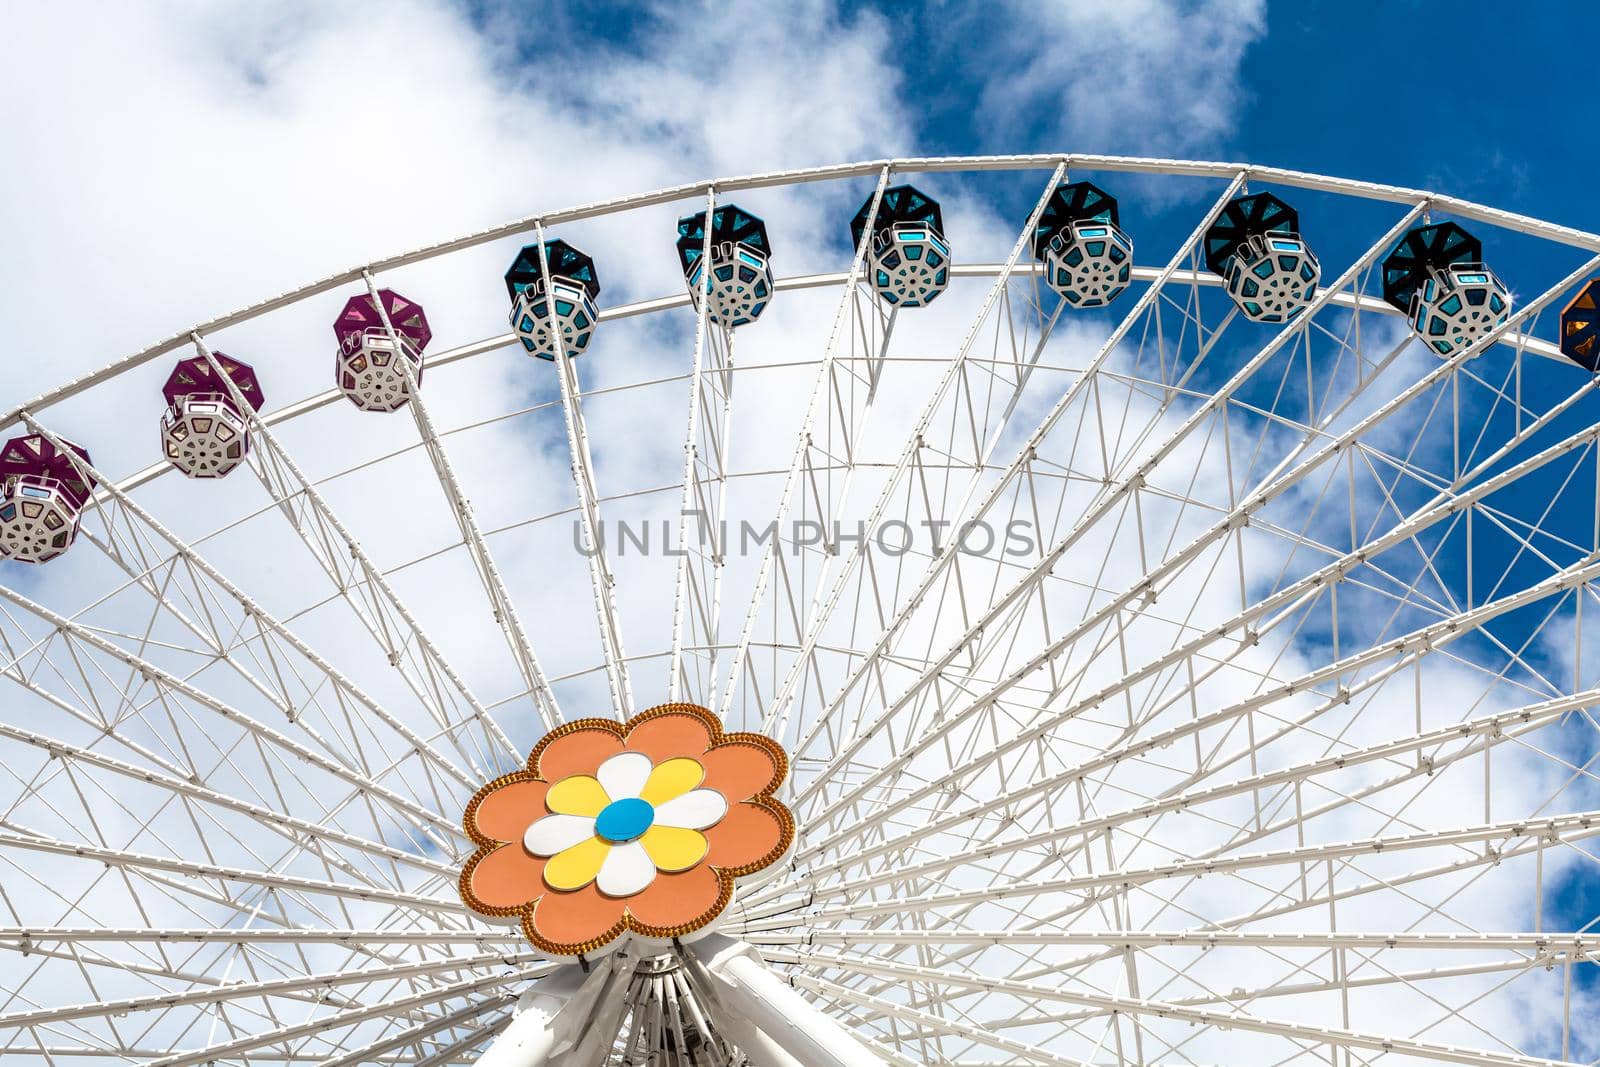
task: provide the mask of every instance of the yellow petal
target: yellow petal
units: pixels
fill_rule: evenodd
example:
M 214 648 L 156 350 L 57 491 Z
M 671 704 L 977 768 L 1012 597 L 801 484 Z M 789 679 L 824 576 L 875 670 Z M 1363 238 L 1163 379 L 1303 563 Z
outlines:
M 708 842 L 706 837 L 698 831 L 657 825 L 652 827 L 639 839 L 656 868 L 669 872 L 686 870 L 702 860 L 708 852 Z
M 641 792 L 641 798 L 654 806 L 659 806 L 697 787 L 704 778 L 704 767 L 694 759 L 680 757 L 667 760 L 653 768 Z
M 556 783 L 547 792 L 545 802 L 551 812 L 595 818 L 610 801 L 605 791 L 596 778 L 588 775 L 572 775 Z
M 597 836 L 558 853 L 546 863 L 543 876 L 546 883 L 553 889 L 564 891 L 579 889 L 593 881 L 610 851 L 611 846 Z

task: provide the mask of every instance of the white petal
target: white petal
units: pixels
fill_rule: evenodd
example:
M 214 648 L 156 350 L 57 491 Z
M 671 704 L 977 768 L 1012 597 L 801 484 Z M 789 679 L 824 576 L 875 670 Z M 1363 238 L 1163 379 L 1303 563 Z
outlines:
M 599 767 L 596 776 L 611 801 L 638 798 L 653 767 L 652 761 L 645 754 L 637 752 L 622 752 L 606 759 Z
M 711 789 L 697 788 L 681 795 L 655 808 L 655 824 L 686 829 L 700 830 L 710 827 L 724 817 L 728 809 L 727 801 L 721 793 Z
M 656 868 L 642 845 L 638 841 L 613 846 L 601 867 L 597 880 L 597 885 L 601 892 L 611 897 L 625 897 L 638 893 L 650 885 L 656 876 Z
M 540 818 L 530 825 L 524 835 L 524 846 L 532 855 L 548 857 L 595 836 L 595 819 L 591 817 L 561 814 L 551 814 Z

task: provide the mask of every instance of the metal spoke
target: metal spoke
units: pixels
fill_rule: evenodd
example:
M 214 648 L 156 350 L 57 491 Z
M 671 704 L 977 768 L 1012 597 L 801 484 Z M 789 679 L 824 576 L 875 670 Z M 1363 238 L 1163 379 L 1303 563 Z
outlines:
M 835 553 L 824 557 L 816 583 L 816 592 L 805 613 L 806 624 L 798 652 L 762 723 L 763 730 L 784 737 L 797 686 L 819 672 L 812 658 L 821 632 L 843 596 L 853 570 L 870 551 L 892 499 L 929 446 L 928 437 L 943 401 L 955 391 L 952 404 L 970 403 L 975 387 L 968 377 L 968 362 L 983 326 L 1008 293 L 1012 277 L 1032 238 L 1038 220 L 1065 174 L 1065 164 L 1057 166 L 1025 222 L 1015 244 L 950 363 L 907 436 L 907 443 L 864 523 L 864 529 L 828 584 Z M 1054 315 L 1038 326 L 1039 335 L 1032 357 L 1025 363 L 1021 352 L 1012 353 L 1019 369 L 1008 394 L 984 397 L 987 405 L 999 404 L 1003 411 L 993 427 L 986 425 L 983 444 L 969 460 L 980 471 L 997 444 L 1029 376 L 1027 371 L 1037 359 L 1064 304 L 1058 303 Z M 958 551 L 959 537 L 952 536 L 941 557 L 948 558 Z M 958 454 L 953 440 L 943 454 L 957 463 L 968 458 Z M 997 339 L 1011 315 L 996 314 Z
M 598 491 L 589 444 L 589 436 L 581 405 L 581 394 L 574 357 L 567 354 L 561 330 L 552 325 L 551 334 L 555 348 L 555 361 L 574 481 L 578 496 L 580 522 L 583 535 L 583 551 L 588 561 L 611 700 L 616 718 L 627 718 L 632 712 L 632 695 L 622 643 L 620 617 L 616 606 L 615 583 L 603 537 Z M 544 224 L 535 227 L 541 273 L 546 292 L 553 293 Z
M 839 502 L 846 492 L 853 467 L 853 444 L 866 424 L 878 395 L 869 375 L 842 356 L 855 353 L 859 333 L 867 334 L 864 344 L 874 351 L 886 350 L 893 323 L 893 311 L 879 329 L 873 313 L 864 313 L 860 304 L 873 299 L 859 290 L 872 234 L 892 171 L 883 167 L 868 207 L 866 223 L 848 272 L 799 429 L 796 446 L 772 522 L 772 535 L 762 556 L 720 709 L 723 720 L 760 725 L 765 705 L 750 648 L 762 616 L 770 611 L 775 625 L 797 634 L 801 627 L 801 605 L 807 601 L 804 576 L 791 577 L 787 557 L 803 552 L 791 520 L 797 501 L 813 523 L 819 523 L 826 541 Z M 840 479 L 829 477 L 836 465 L 844 468 Z

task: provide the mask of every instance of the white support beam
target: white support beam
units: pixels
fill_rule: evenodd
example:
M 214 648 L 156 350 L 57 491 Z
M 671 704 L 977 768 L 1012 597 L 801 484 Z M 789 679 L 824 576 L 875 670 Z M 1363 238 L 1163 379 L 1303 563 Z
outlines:
M 732 362 L 733 327 L 711 323 L 711 263 L 716 196 L 714 187 L 707 189 L 701 276 L 684 445 L 684 466 L 680 500 L 677 550 L 679 554 L 668 671 L 668 701 L 679 702 L 687 691 L 692 701 L 706 707 L 717 707 L 718 659 L 720 636 L 721 581 L 725 563 L 724 528 L 733 389 Z M 685 642 L 698 662 L 692 671 L 685 664 Z
M 541 277 L 549 298 L 550 330 L 556 352 L 554 362 L 557 373 L 573 477 L 578 498 L 580 523 L 588 562 L 613 713 L 619 720 L 631 716 L 633 705 L 615 590 L 616 582 L 606 552 L 600 502 L 574 358 L 566 353 L 561 325 L 555 319 L 554 293 L 543 223 L 535 226 Z
M 501 931 L 485 928 L 442 928 L 431 926 L 412 928 L 299 928 L 279 929 L 254 927 L 182 928 L 99 927 L 95 926 L 54 927 L 0 926 L 0 946 L 26 952 L 42 944 L 71 944 L 105 942 L 125 943 L 146 942 L 159 944 L 294 945 L 328 944 L 350 946 L 365 944 L 397 944 L 430 946 L 461 945 L 482 948 L 526 945 L 526 937 L 516 929 Z
M 339 845 L 406 865 L 436 876 L 451 877 L 457 870 L 456 864 L 439 861 L 417 851 L 367 839 L 330 825 L 295 816 L 218 791 L 196 782 L 134 765 L 51 736 L 0 723 L 0 738 L 25 744 L 54 758 L 72 761 L 75 766 L 102 771 L 129 782 L 140 782 L 163 789 L 174 795 L 191 799 L 245 815 L 259 823 L 269 825 L 299 847 L 307 839 Z
M 407 1065 L 407 1067 L 440 1067 L 445 1064 L 453 1064 L 464 1058 L 465 1054 L 501 1033 L 510 1023 L 513 1017 L 511 1010 L 506 1010 L 486 1023 L 471 1029 L 460 1038 L 427 1056 Z M 497 1006 L 514 1003 L 516 997 L 506 993 Z
M 1028 839 L 1031 846 L 1075 836 L 1087 837 L 1117 827 L 1273 786 L 1306 781 L 1319 775 L 1459 741 L 1478 741 L 1468 746 L 1469 752 L 1482 752 L 1484 745 L 1555 721 L 1572 711 L 1600 705 L 1600 690 L 1593 689 L 1470 721 L 1448 725 L 1415 736 L 1325 756 L 1279 770 L 1242 777 L 1202 790 L 1172 792 L 1129 809 L 1113 811 Z M 822 878 L 876 857 L 900 851 L 914 843 L 1082 779 L 1130 757 L 1129 751 L 1116 751 L 938 819 L 926 819 L 914 830 L 871 846 L 845 849 L 845 856 L 831 864 L 815 866 L 806 873 L 809 878 Z M 1424 638 L 1429 648 L 1440 647 L 1454 637 L 1447 624 L 1439 624 Z M 1195 723 L 1216 721 L 1210 717 L 1177 727 L 1166 742 L 1198 732 Z M 1552 596 L 1571 587 L 1564 576 L 1542 585 L 1542 592 Z M 1427 767 L 1441 769 L 1447 761 L 1443 759 L 1406 770 L 1405 777 L 1413 777 Z M 1495 604 L 1501 614 L 1522 604 L 1522 597 Z M 1143 754 L 1157 750 L 1161 743 L 1147 740 L 1134 747 Z M 1346 703 L 1345 695 L 1318 706 L 1313 714 Z M 996 855 L 1021 843 L 1011 842 L 984 850 L 985 855 Z M 1600 563 L 1579 570 L 1590 579 L 1600 578 Z M 856 892 L 869 887 L 870 883 L 852 879 L 848 891 Z M 888 872 L 892 880 L 904 877 L 911 871 L 901 866 Z M 1311 691 L 1312 685 L 1293 684 L 1292 692 Z M 1241 711 L 1232 707 L 1222 710 L 1237 719 Z M 1318 671 L 1318 682 L 1327 682 L 1330 672 Z M 1287 695 L 1281 689 L 1274 697 Z
M 836 487 L 831 482 L 816 503 L 822 513 L 814 516 L 828 538 L 828 520 L 833 516 L 853 470 L 852 442 L 868 421 L 877 393 L 848 360 L 840 358 L 843 338 L 852 352 L 859 334 L 860 300 L 859 283 L 865 270 L 875 225 L 892 172 L 887 166 L 878 173 L 878 181 L 868 205 L 866 222 L 848 271 L 796 437 L 796 442 L 773 518 L 772 535 L 758 567 L 747 610 L 734 653 L 719 712 L 724 723 L 758 724 L 761 719 L 734 712 L 738 695 L 754 691 L 752 648 L 758 624 L 770 601 L 776 601 L 775 581 L 788 584 L 784 553 L 800 551 L 790 528 L 790 514 L 821 460 L 829 467 L 843 459 L 845 470 Z M 799 635 L 799 599 L 787 586 L 789 628 Z M 884 327 L 880 345 L 886 348 L 893 321 L 892 315 Z M 781 616 L 783 607 L 773 602 L 772 612 Z
M 1000 314 L 1009 317 L 1008 288 L 1032 242 L 1039 220 L 1067 171 L 1063 163 L 1052 172 L 1041 194 L 1023 224 L 1014 246 L 968 327 L 956 351 L 907 436 L 906 444 L 864 522 L 864 532 L 841 562 L 837 552 L 825 556 L 818 569 L 813 593 L 805 602 L 805 626 L 800 638 L 800 647 L 766 713 L 762 731 L 784 738 L 796 691 L 809 673 L 821 677 L 812 658 L 822 631 L 845 592 L 846 586 L 862 556 L 869 552 L 899 488 L 920 459 L 944 399 L 967 383 L 968 363 L 985 324 L 997 308 L 1006 307 Z M 1000 403 L 1005 413 L 998 426 L 991 428 L 970 458 L 974 470 L 973 485 L 1001 438 L 1001 433 L 1029 377 L 1021 366 L 1008 392 L 985 396 L 985 404 Z M 1057 316 L 1041 326 L 1033 354 L 1035 361 L 1041 353 Z M 945 554 L 954 554 L 959 537 L 951 536 Z M 871 241 L 872 227 L 864 229 L 864 240 Z M 848 489 L 848 480 L 839 490 L 840 500 Z M 838 575 L 831 574 L 838 561 Z M 821 727 L 821 717 L 812 730 Z
M 375 983 L 498 966 L 525 966 L 539 961 L 531 952 L 511 952 L 408 963 L 383 967 L 344 970 L 279 979 L 227 983 L 214 987 L 105 1000 L 82 1004 L 21 1011 L 0 1015 L 0 1029 L 16 1029 L 62 1022 L 132 1013 L 164 1010 L 180 1006 L 209 1004 L 252 997 L 268 997 L 351 984 Z
M 1381 535 L 1256 602 L 1205 633 L 1156 658 L 1124 669 L 1115 681 L 1058 711 L 1053 711 L 989 749 L 972 755 L 953 774 L 972 774 L 1044 738 L 1068 720 L 1187 660 L 1202 656 L 1209 647 L 1231 636 L 1236 652 L 1249 647 L 1268 628 L 1259 621 L 1267 617 L 1284 618 L 1318 592 L 1339 583 L 1354 568 L 1456 516 L 1559 459 L 1600 442 L 1600 427 L 1589 427 L 1459 493 L 1443 492 Z M 1240 704 L 1223 708 L 1143 739 L 1109 745 L 1091 760 L 1080 762 L 1055 779 L 1063 782 L 1100 772 L 1122 760 L 1133 759 L 1285 697 L 1310 692 L 1334 678 L 1360 670 L 1396 654 L 1415 659 L 1520 606 L 1565 588 L 1557 581 L 1500 601 L 1485 602 L 1467 614 L 1452 617 L 1397 640 L 1374 646 L 1300 678 L 1289 680 Z M 901 798 L 901 804 L 914 805 L 946 787 L 945 781 L 922 786 Z M 1519 431 L 1513 442 L 1528 439 L 1546 423 L 1541 417 Z M 838 845 L 848 831 L 814 842 L 815 852 Z M 1048 787 L 1037 781 L 1007 800 L 1015 801 Z M 1374 688 L 1387 675 L 1373 675 L 1358 683 L 1359 688 Z M 1475 469 L 1487 469 L 1508 450 L 1500 449 Z M 1579 389 L 1580 395 L 1592 388 L 1594 380 Z M 1559 412 L 1569 405 L 1564 401 L 1552 410 Z M 1358 690 L 1347 689 L 1341 700 Z
M 417 697 L 442 729 L 454 730 L 463 725 L 455 720 L 453 702 L 445 697 L 450 691 L 467 706 L 466 715 L 482 730 L 486 740 L 514 762 L 521 762 L 521 755 L 396 594 L 381 570 L 373 564 L 356 538 L 341 521 L 219 363 L 199 332 L 189 335 L 194 348 L 208 363 L 248 425 L 253 443 L 252 462 L 263 483 L 309 551 Z M 343 556 L 348 556 L 360 580 L 344 573 Z M 308 514 L 298 515 L 290 504 L 291 498 L 302 502 Z
M 178 536 L 161 524 L 156 518 L 33 417 L 25 412 L 23 418 L 30 430 L 45 437 L 92 483 L 101 484 L 105 495 L 96 495 L 94 508 L 118 507 L 168 545 L 175 559 L 181 559 L 235 603 L 245 624 L 253 623 L 262 642 L 280 643 L 282 647 L 309 662 L 341 696 L 356 704 L 390 729 L 420 756 L 464 787 L 475 788 L 475 779 L 358 686 Z M 281 708 L 291 707 L 291 697 L 285 688 L 271 689 L 243 668 L 232 648 L 222 643 L 217 652 L 250 684 Z M 152 582 L 139 582 L 163 607 L 198 634 L 202 631 Z M 122 567 L 129 564 L 114 552 L 109 535 L 113 522 L 107 517 L 108 538 L 101 547 Z M 205 639 L 216 642 L 216 634 L 202 634 Z M 472 757 L 463 750 L 464 763 Z M 460 739 L 453 734 L 449 737 L 459 745 Z
M 1124 888 L 1166 878 L 1190 878 L 1255 869 L 1328 862 L 1355 857 L 1390 855 L 1407 851 L 1500 843 L 1497 847 L 1470 853 L 1470 864 L 1493 864 L 1515 841 L 1567 842 L 1600 837 L 1600 811 L 1586 811 L 1543 818 L 1461 826 L 1440 830 L 1320 843 L 1266 852 L 1182 860 L 1150 867 L 1131 867 L 1046 880 L 1015 880 L 1006 885 L 898 898 L 891 902 L 866 902 L 818 911 L 811 919 L 817 923 L 855 919 L 874 914 L 904 914 L 967 904 L 992 903 L 1010 898 Z M 808 898 L 847 896 L 873 888 L 879 878 L 839 889 L 825 888 L 808 891 Z M 780 929 L 795 922 L 793 918 L 772 920 L 771 925 Z M 925 872 L 912 868 L 898 878 L 913 878 Z M 755 921 L 746 924 L 754 936 Z M 935 860 L 931 866 L 950 866 Z
M 510 994 L 502 992 L 389 1036 L 378 1039 L 340 1056 L 322 1061 L 322 1067 L 364 1067 L 377 1061 L 385 1055 L 410 1046 L 420 1049 L 421 1042 L 444 1030 L 454 1029 L 491 1011 L 505 1007 L 512 999 Z M 467 1037 L 471 1037 L 476 1028 L 472 1028 Z
M 980 635 L 993 632 L 1003 614 L 1050 572 L 1051 560 L 1062 558 L 1078 538 L 1139 490 L 1159 463 L 1190 439 L 1295 337 L 1300 335 L 1321 308 L 1341 297 L 1360 299 L 1358 283 L 1363 272 L 1385 252 L 1423 210 L 1419 202 L 1377 240 L 1332 284 L 1323 288 L 1298 320 L 1285 326 L 1201 404 L 1133 470 L 1115 484 L 1105 486 L 1072 529 L 1034 568 L 975 620 L 944 657 L 951 663 Z M 1240 185 L 1238 178 L 1162 269 L 1101 346 L 1091 364 L 1056 401 L 973 512 L 974 521 L 987 519 L 1014 485 L 1031 471 L 1041 445 L 1072 408 L 1084 389 L 1096 379 L 1136 323 L 1149 309 L 1158 307 L 1164 288 L 1186 274 L 1183 284 L 1198 285 L 1212 274 L 1179 269 L 1191 258 L 1208 225 Z M 959 546 L 953 543 L 932 560 L 903 607 L 887 625 L 871 649 L 818 716 L 817 727 L 796 749 L 803 753 L 820 727 L 839 714 L 843 702 L 879 668 L 878 659 L 891 653 L 902 630 L 921 608 L 945 570 L 962 564 Z M 897 702 L 897 707 L 918 695 L 938 674 L 929 672 Z M 1176 389 L 1167 393 L 1151 418 L 1153 424 L 1179 395 Z M 969 503 L 964 499 L 957 511 L 964 517 Z M 894 713 L 892 709 L 877 717 L 881 721 Z
M 82 624 L 59 614 L 4 586 L 0 586 L 0 599 L 11 602 L 49 625 L 60 634 L 71 638 L 134 669 L 145 681 L 211 710 L 281 750 L 302 760 L 424 823 L 444 823 L 444 818 L 339 761 L 303 744 L 148 661 L 129 652 Z M 286 717 L 292 713 L 292 709 L 283 708 Z
M 307 1021 L 285 1025 L 263 1033 L 248 1035 L 163 1057 L 151 1063 L 148 1067 L 190 1067 L 194 1065 L 226 1062 L 245 1052 L 290 1042 L 326 1031 L 417 1008 L 427 1008 L 455 997 L 475 995 L 493 987 L 537 977 L 545 971 L 544 965 L 487 976 L 477 976 L 465 981 L 435 988 L 410 996 L 388 999 L 377 1004 L 337 1013 L 318 1015 Z
M 747 1052 L 771 1042 L 801 1067 L 881 1067 L 889 1061 L 871 1051 L 858 1037 L 776 976 L 750 945 L 718 935 L 710 935 L 688 946 L 686 957 L 694 962 L 693 975 L 706 994 L 706 1008 L 720 1030 Z
M 1569 274 L 1473 345 L 1445 361 L 1299 463 L 1292 462 L 1299 453 L 1289 452 L 1257 491 L 1159 565 L 1154 567 L 1134 586 L 1124 589 L 1018 666 L 980 696 L 953 713 L 942 716 L 915 739 L 918 745 L 936 743 L 995 704 L 1010 688 L 1051 663 L 1082 638 L 1157 589 L 1219 541 L 1250 521 L 1251 515 L 1302 481 L 1411 401 L 1455 372 L 1459 367 L 1523 321 L 1529 319 L 1566 290 L 1585 281 L 1600 265 L 1599 255 Z M 911 760 L 909 752 L 884 761 L 873 773 L 855 784 L 831 806 L 836 810 L 849 806 L 905 767 Z M 872 725 L 834 756 L 815 782 L 824 783 L 840 766 L 856 756 L 881 723 L 906 702 L 902 700 L 891 705 Z M 1052 551 L 1030 573 L 1024 582 L 1040 581 L 1061 557 Z M 816 784 L 798 794 L 802 801 L 817 791 Z M 939 662 L 953 661 L 949 652 Z M 951 651 L 959 653 L 962 641 Z
M 938 1015 L 876 996 L 858 989 L 802 972 L 791 975 L 791 981 L 796 987 L 811 990 L 838 1004 L 860 1006 L 884 1017 L 912 1024 L 919 1029 L 915 1032 L 953 1038 L 963 1043 L 972 1042 L 1007 1053 L 1018 1062 L 1051 1067 L 1084 1067 L 1085 1061 L 1056 1054 L 1044 1048 L 968 1025 L 959 1019 L 946 1019 Z M 903 1043 L 910 1035 L 897 1034 Z
M 961 638 L 952 644 L 936 665 L 921 675 L 917 683 L 865 723 L 855 722 L 830 756 L 830 769 L 854 758 L 885 722 L 904 711 L 940 673 L 956 662 L 970 643 L 982 634 L 1015 600 L 1031 590 L 1066 549 L 1058 544 L 1057 550 L 1044 556 L 1010 591 L 967 627 Z M 1164 285 L 1199 245 L 1205 233 L 1243 183 L 1245 174 L 1239 173 L 1217 199 L 1173 255 L 1154 284 L 1144 292 L 1101 345 L 1090 371 L 1101 366 L 1148 308 L 1155 306 Z M 878 669 L 878 658 L 890 650 L 901 628 L 920 606 L 944 567 L 959 556 L 960 544 L 952 542 L 930 565 L 913 593 L 895 619 L 885 628 L 872 649 L 851 672 L 844 685 L 818 717 L 818 727 L 838 713 L 849 693 Z M 1075 398 L 1082 382 L 1092 380 L 1087 373 L 1054 405 L 1007 470 L 1007 475 L 993 491 L 978 514 L 982 515 L 1030 461 L 1043 434 L 1047 434 Z M 797 794 L 797 803 L 805 803 L 829 776 L 825 772 Z M 816 734 L 815 728 L 799 747 L 802 751 Z M 1043 210 L 1043 199 L 1034 214 Z M 1024 242 L 1032 235 L 1025 232 Z
M 1600 949 L 1600 934 L 1577 932 L 1533 932 L 1499 933 L 1399 931 L 1394 933 L 1208 930 L 1154 931 L 1130 930 L 981 930 L 881 927 L 877 928 L 805 931 L 792 934 L 747 934 L 752 944 L 839 945 L 869 944 L 899 946 L 938 945 L 1047 945 L 1108 947 L 1210 949 L 1229 948 L 1265 948 L 1280 952 L 1298 949 L 1352 948 L 1367 952 L 1386 950 L 1438 950 L 1501 951 L 1531 954 L 1540 958 L 1585 958 Z
M 143 872 L 161 872 L 194 878 L 247 883 L 275 889 L 361 901 L 390 904 L 419 913 L 429 921 L 438 922 L 442 916 L 464 918 L 468 912 L 459 900 L 421 895 L 371 886 L 332 882 L 326 880 L 181 859 L 52 838 L 43 835 L 0 831 L 0 846 L 21 850 L 82 859 Z

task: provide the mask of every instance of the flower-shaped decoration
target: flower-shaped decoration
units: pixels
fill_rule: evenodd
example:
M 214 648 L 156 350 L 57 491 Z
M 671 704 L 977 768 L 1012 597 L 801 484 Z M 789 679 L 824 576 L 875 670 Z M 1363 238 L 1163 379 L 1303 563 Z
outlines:
M 520 916 L 526 937 L 544 953 L 565 956 L 593 954 L 628 933 L 664 941 L 706 930 L 731 900 L 735 878 L 768 867 L 787 851 L 795 836 L 792 815 L 773 795 L 787 773 L 787 757 L 773 740 L 751 733 L 724 734 L 716 718 L 704 708 L 682 703 L 654 707 L 623 723 L 601 719 L 579 720 L 551 731 L 532 749 L 526 769 L 502 776 L 478 791 L 465 809 L 464 828 L 478 847 L 461 872 L 460 891 L 468 906 L 488 916 Z

